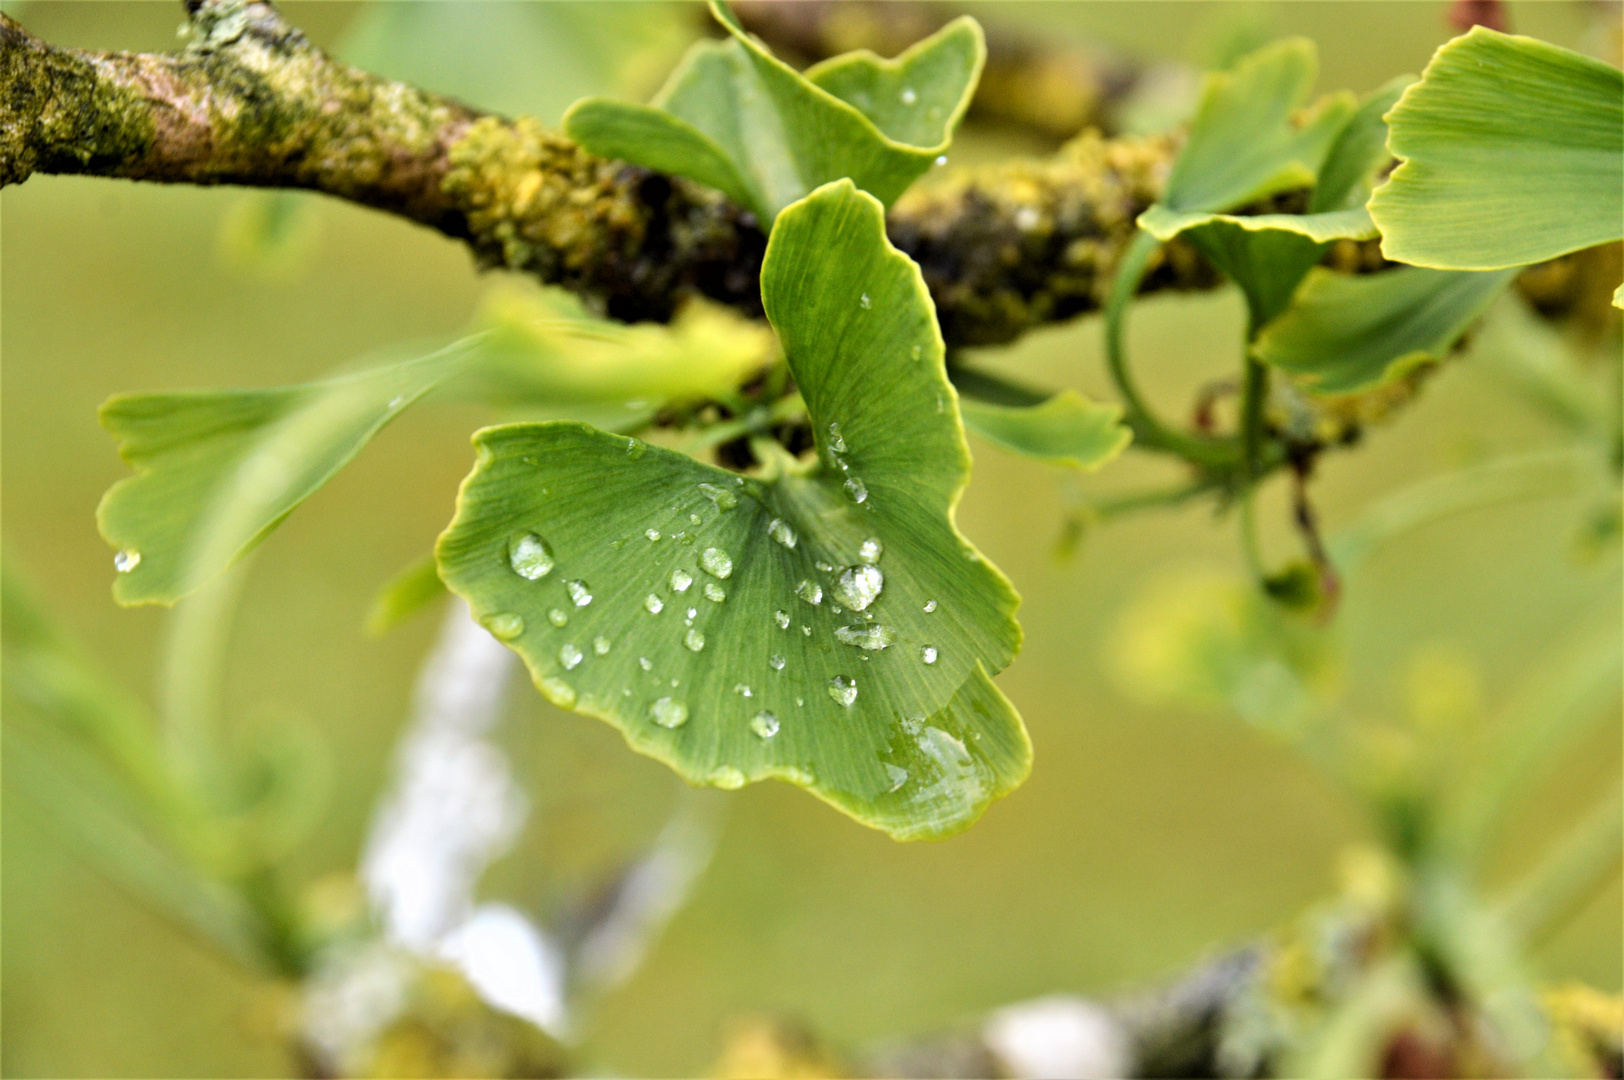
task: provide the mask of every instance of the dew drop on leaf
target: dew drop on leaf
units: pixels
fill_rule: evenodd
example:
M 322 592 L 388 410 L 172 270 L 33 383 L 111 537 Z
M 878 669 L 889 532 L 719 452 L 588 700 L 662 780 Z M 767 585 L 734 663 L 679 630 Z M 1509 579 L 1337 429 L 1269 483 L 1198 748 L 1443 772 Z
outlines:
M 884 575 L 876 566 L 864 565 L 848 568 L 842 571 L 834 586 L 834 596 L 853 611 L 863 612 L 880 596 L 884 585 Z
M 599 635 L 594 638 L 593 645 L 594 653 L 599 656 L 607 655 L 611 650 L 612 644 L 609 638 L 603 635 Z
M 552 625 L 556 627 L 561 628 L 567 625 L 569 621 L 568 614 L 560 608 L 551 608 L 548 613 L 548 618 Z
M 698 612 L 697 608 L 689 607 L 685 613 L 685 624 L 691 626 L 697 616 Z
M 783 631 L 789 628 L 791 620 L 789 614 L 782 610 L 778 610 L 774 612 L 774 620 Z
M 509 559 L 511 569 L 522 578 L 534 581 L 546 576 L 554 568 L 555 560 L 549 547 L 541 537 L 534 533 L 529 533 L 518 540 L 511 549 Z
M 897 633 L 892 627 L 881 625 L 854 626 L 836 627 L 835 636 L 842 643 L 870 651 L 882 650 L 895 642 Z
M 525 627 L 525 621 L 521 615 L 513 612 L 499 612 L 485 618 L 482 623 L 492 635 L 503 641 L 513 640 L 523 634 Z
M 830 441 L 829 445 L 831 450 L 836 453 L 843 453 L 847 451 L 847 445 L 844 440 L 839 422 L 831 422 L 828 426 Z M 863 306 L 868 307 L 866 294 L 865 293 Z
M 686 591 L 693 583 L 692 576 L 680 568 L 672 570 L 669 580 L 669 585 L 672 590 L 679 593 Z
M 906 105 L 914 105 L 917 101 L 917 94 L 913 88 L 909 87 L 903 90 L 901 96 L 902 102 Z
M 853 502 L 861 504 L 868 498 L 868 491 L 864 482 L 859 477 L 848 477 L 844 484 L 844 488 Z
M 859 550 L 859 558 L 862 563 L 872 565 L 878 563 L 883 553 L 883 546 L 877 538 L 869 538 L 862 543 Z
M 648 657 L 639 657 L 638 661 L 639 665 L 643 671 L 648 672 L 652 670 L 652 663 Z
M 580 664 L 584 658 L 581 650 L 572 643 L 566 643 L 560 648 L 558 656 L 559 661 L 566 670 L 572 670 Z
M 142 557 L 139 551 L 131 548 L 126 548 L 116 553 L 114 557 L 114 565 L 117 572 L 122 573 L 127 573 L 139 566 Z
M 819 584 L 803 579 L 796 589 L 796 594 L 808 603 L 815 605 L 821 604 L 823 596 L 822 588 Z
M 933 599 L 926 601 L 923 607 L 923 611 L 926 613 L 934 613 L 937 609 L 937 601 Z
M 659 614 L 663 609 L 664 603 L 658 595 L 651 593 L 644 598 L 643 604 L 646 610 L 653 614 Z
M 842 676 L 835 676 L 829 680 L 828 687 L 829 695 L 836 703 L 844 707 L 849 707 L 855 702 L 858 692 L 856 681 Z
M 683 641 L 684 646 L 693 652 L 701 652 L 705 646 L 705 639 L 703 634 L 697 629 L 691 628 L 686 632 Z
M 801 631 L 804 636 L 810 637 L 812 632 L 811 627 L 803 624 L 801 627 Z
M 658 541 L 661 537 L 661 533 L 656 529 L 650 528 L 645 531 L 644 536 L 651 541 Z
M 719 510 L 726 511 L 735 508 L 739 502 L 735 493 L 726 489 L 707 483 L 702 483 L 698 485 L 701 492 L 717 506 Z
M 769 665 L 776 671 L 782 671 L 786 665 L 786 661 L 784 657 L 774 653 L 769 659 Z
M 742 683 L 738 683 L 733 687 L 734 692 L 745 698 L 749 698 L 753 697 L 753 689 L 746 684 Z
M 689 713 L 686 704 L 669 697 L 662 697 L 653 702 L 650 708 L 650 714 L 653 721 L 663 727 L 670 729 L 678 728 L 687 722 Z
M 646 443 L 636 438 L 628 437 L 627 444 L 627 458 L 634 460 L 642 458 L 646 453 L 648 448 Z
M 764 710 L 757 713 L 750 723 L 751 729 L 761 739 L 770 739 L 778 733 L 780 726 L 778 719 L 775 714 L 769 711 Z
M 578 580 L 567 581 L 566 587 L 572 601 L 578 607 L 585 607 L 593 601 L 593 595 L 585 582 Z
M 920 651 L 921 660 L 928 665 L 936 663 L 938 655 L 938 651 L 935 647 L 926 645 L 922 647 Z
M 860 295 L 860 306 L 866 310 L 871 309 L 872 305 L 872 301 L 866 292 Z
M 886 762 L 885 767 L 890 783 L 889 792 L 894 792 L 898 790 L 907 782 L 909 775 L 908 770 Z
M 721 603 L 726 599 L 726 593 L 720 586 L 713 582 L 705 582 L 703 589 L 705 597 L 712 602 Z
M 798 541 L 797 535 L 792 527 L 786 522 L 779 518 L 775 518 L 768 524 L 768 534 L 777 542 L 787 549 L 794 549 Z
M 744 786 L 747 781 L 742 771 L 732 766 L 722 766 L 713 770 L 707 778 L 711 785 L 724 790 L 736 790 Z
M 573 686 L 558 677 L 550 676 L 542 679 L 538 685 L 542 693 L 551 703 L 560 708 L 567 709 L 573 708 L 577 701 L 577 694 Z
M 732 573 L 733 567 L 732 558 L 724 551 L 714 547 L 703 550 L 700 559 L 700 564 L 706 572 L 720 579 L 726 579 Z

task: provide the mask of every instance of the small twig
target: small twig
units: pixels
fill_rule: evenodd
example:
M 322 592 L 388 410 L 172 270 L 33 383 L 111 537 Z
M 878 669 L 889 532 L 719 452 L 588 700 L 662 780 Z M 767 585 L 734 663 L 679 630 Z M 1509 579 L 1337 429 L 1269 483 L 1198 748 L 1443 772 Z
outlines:
M 1292 482 L 1293 517 L 1309 558 L 1319 575 L 1321 602 L 1317 609 L 1318 618 L 1323 622 L 1328 621 L 1336 609 L 1342 590 L 1341 579 L 1326 549 L 1308 491 L 1308 481 L 1311 475 L 1314 461 L 1312 454 L 1295 455 L 1290 459 Z
M 1207 435 L 1212 434 L 1215 428 L 1215 407 L 1221 399 L 1240 393 L 1239 383 L 1233 379 L 1222 379 L 1209 382 L 1200 389 L 1192 411 L 1192 425 L 1197 431 Z

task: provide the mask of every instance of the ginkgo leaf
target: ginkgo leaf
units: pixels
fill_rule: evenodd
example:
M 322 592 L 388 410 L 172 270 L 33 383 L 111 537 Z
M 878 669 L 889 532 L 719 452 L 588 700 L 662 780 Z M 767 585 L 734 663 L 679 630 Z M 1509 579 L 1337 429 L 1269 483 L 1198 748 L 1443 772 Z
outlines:
M 1121 423 L 1122 408 L 1118 405 L 1093 402 L 1072 390 L 1065 390 L 1033 406 L 1010 406 L 968 399 L 961 400 L 961 410 L 967 429 L 1008 450 L 1049 463 L 1078 469 L 1095 470 L 1118 456 L 1131 440 L 1131 431 Z
M 986 56 L 983 35 L 974 19 L 961 17 L 891 61 L 863 51 L 831 59 L 801 75 L 774 57 L 763 44 L 743 31 L 723 4 L 712 3 L 712 10 L 732 36 L 726 43 L 701 42 L 692 49 L 650 106 L 593 98 L 578 102 L 565 117 L 565 132 L 591 152 L 689 178 L 719 189 L 770 224 L 782 208 L 824 183 L 847 177 L 888 205 L 944 152 L 972 94 Z
M 1365 96 L 1330 146 L 1315 182 L 1309 207 L 1310 215 L 1363 208 L 1368 199 L 1376 174 L 1391 158 L 1386 146 L 1388 134 L 1385 116 L 1417 76 L 1406 74 L 1395 77 Z
M 1382 230 L 1384 254 L 1390 259 L 1429 267 L 1486 270 L 1527 264 L 1624 237 L 1624 74 L 1614 67 L 1560 47 L 1479 27 L 1439 48 L 1423 75 L 1388 115 L 1390 150 L 1403 161 L 1370 200 L 1370 210 Z
M 1445 271 L 1416 267 L 1402 267 L 1374 274 L 1345 276 L 1319 268 L 1312 269 L 1293 303 L 1261 333 L 1254 346 L 1254 355 L 1270 365 L 1306 376 L 1309 387 L 1318 392 L 1339 393 L 1365 389 L 1405 373 L 1421 363 L 1441 359 L 1509 281 L 1514 272 Z
M 771 776 L 798 784 L 862 821 L 902 838 L 942 836 L 968 826 L 992 799 L 1016 787 L 1029 769 L 1030 748 L 1018 716 L 987 678 L 1009 662 L 1020 642 L 1012 587 L 955 529 L 952 513 L 968 477 L 969 460 L 935 314 L 918 268 L 888 243 L 879 201 L 841 180 L 783 211 L 761 270 L 763 299 L 815 428 L 817 457 L 774 460 L 761 475 L 745 477 L 642 442 L 568 422 L 508 425 L 477 433 L 478 460 L 459 496 L 456 516 L 436 547 L 442 577 L 492 632 L 521 654 L 548 699 L 614 724 L 633 748 L 664 761 L 692 782 L 731 787 Z

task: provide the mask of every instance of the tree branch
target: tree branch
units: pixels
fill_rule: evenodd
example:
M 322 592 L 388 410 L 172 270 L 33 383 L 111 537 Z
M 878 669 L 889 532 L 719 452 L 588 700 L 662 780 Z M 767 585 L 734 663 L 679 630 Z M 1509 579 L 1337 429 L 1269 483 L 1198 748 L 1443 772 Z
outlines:
M 52 47 L 0 14 L 0 184 L 20 183 L 33 173 L 97 175 L 169 183 L 218 184 L 309 189 L 395 214 L 467 243 L 481 264 L 525 272 L 585 295 L 610 315 L 629 320 L 667 317 L 684 296 L 696 293 L 759 314 L 758 271 L 766 240 L 753 217 L 710 189 L 619 162 L 598 159 L 528 117 L 512 120 L 338 63 L 314 46 L 263 0 L 189 0 L 189 38 L 180 53 L 101 53 Z M 1139 213 L 1157 196 L 1176 148 L 1173 139 L 1114 140 L 1086 136 L 1050 160 L 979 171 L 904 197 L 889 217 L 893 241 L 923 266 L 950 345 L 1008 342 L 1033 326 L 1095 309 Z M 1194 253 L 1175 247 L 1147 279 L 1146 288 L 1209 288 L 1218 278 Z

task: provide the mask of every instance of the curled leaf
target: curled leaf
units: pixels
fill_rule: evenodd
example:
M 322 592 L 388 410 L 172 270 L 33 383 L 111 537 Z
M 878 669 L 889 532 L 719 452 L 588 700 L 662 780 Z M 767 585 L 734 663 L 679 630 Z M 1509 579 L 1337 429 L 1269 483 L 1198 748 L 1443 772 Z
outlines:
M 1094 403 L 1073 390 L 1065 390 L 1036 405 L 1022 407 L 995 404 L 969 399 L 960 402 L 966 428 L 1012 452 L 1046 462 L 1082 470 L 1095 470 L 1118 456 L 1131 440 L 1131 431 L 1120 422 L 1122 410 L 1119 405 Z

